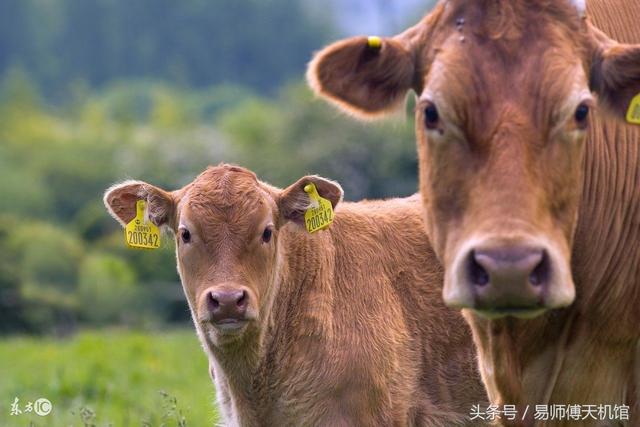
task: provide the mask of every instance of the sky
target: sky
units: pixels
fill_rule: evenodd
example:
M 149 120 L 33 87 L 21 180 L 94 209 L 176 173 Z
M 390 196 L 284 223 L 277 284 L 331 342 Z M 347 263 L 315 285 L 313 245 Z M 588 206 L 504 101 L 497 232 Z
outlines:
M 432 0 L 331 0 L 336 14 L 339 27 L 344 36 L 363 35 L 376 35 L 387 36 L 395 34 L 416 23 L 436 2 Z

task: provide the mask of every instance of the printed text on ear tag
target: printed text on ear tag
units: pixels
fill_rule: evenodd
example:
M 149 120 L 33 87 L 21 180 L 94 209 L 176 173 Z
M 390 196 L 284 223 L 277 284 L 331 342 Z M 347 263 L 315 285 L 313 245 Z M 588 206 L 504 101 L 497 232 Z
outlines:
M 152 222 L 145 218 L 145 212 L 146 202 L 143 200 L 138 200 L 136 204 L 136 217 L 125 226 L 125 239 L 128 246 L 134 248 L 138 248 L 155 249 L 160 247 L 160 232 L 158 227 Z
M 626 119 L 629 123 L 636 124 L 640 125 L 640 93 L 631 100 L 627 114 Z
M 309 194 L 312 204 L 310 208 L 306 210 L 304 217 L 306 229 L 310 233 L 325 229 L 333 222 L 334 216 L 332 205 L 330 201 L 321 197 L 318 193 L 314 183 L 309 183 L 304 187 L 304 191 Z

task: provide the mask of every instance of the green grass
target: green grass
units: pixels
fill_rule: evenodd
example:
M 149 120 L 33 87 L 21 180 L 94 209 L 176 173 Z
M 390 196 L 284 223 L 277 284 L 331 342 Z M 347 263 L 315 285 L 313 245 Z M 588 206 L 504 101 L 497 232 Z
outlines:
M 209 378 L 207 360 L 193 330 L 172 330 L 165 332 L 135 332 L 116 330 L 82 332 L 69 339 L 63 340 L 19 337 L 0 340 L 0 426 L 141 426 L 213 426 L 217 420 L 214 399 L 214 387 Z M 53 405 L 53 411 L 44 418 L 33 413 L 10 416 L 11 405 L 17 396 L 20 400 L 20 408 L 24 410 L 26 403 L 42 397 L 49 399 Z

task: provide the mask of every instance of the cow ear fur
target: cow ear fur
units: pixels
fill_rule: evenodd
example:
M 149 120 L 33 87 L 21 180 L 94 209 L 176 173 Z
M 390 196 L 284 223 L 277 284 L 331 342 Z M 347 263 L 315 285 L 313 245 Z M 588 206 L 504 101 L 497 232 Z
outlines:
M 304 222 L 304 214 L 311 205 L 311 200 L 308 194 L 304 190 L 305 186 L 310 183 L 314 184 L 320 196 L 330 201 L 334 209 L 342 201 L 344 192 L 342 188 L 337 182 L 313 175 L 303 177 L 282 191 L 278 198 L 278 206 L 282 223 L 289 221 L 302 225 Z
M 175 202 L 172 194 L 154 186 L 141 181 L 127 181 L 122 183 L 114 185 L 105 191 L 104 200 L 105 206 L 110 214 L 123 226 L 129 223 L 136 215 L 136 204 L 138 200 L 146 200 L 148 209 L 149 219 L 159 226 L 169 225 L 175 213 Z
M 413 55 L 400 40 L 393 38 L 376 39 L 380 46 L 371 47 L 367 37 L 354 37 L 334 43 L 317 53 L 308 66 L 307 77 L 308 82 L 314 93 L 336 104 L 342 109 L 361 118 L 367 118 L 384 113 L 398 106 L 412 87 L 416 73 Z

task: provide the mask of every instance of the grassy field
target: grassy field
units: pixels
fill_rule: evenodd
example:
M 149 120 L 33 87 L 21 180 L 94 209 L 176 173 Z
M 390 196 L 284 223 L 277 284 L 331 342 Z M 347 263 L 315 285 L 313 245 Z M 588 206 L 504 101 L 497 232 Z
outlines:
M 207 361 L 192 329 L 150 333 L 115 330 L 82 332 L 66 340 L 26 338 L 0 339 L 0 426 L 168 426 L 211 426 L 217 422 L 214 399 L 214 389 L 208 376 Z M 53 411 L 45 417 L 24 412 L 27 402 L 36 400 L 41 397 L 47 398 L 53 405 Z M 23 414 L 11 416 L 11 406 L 17 396 Z

